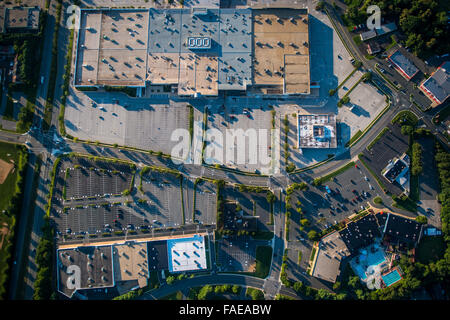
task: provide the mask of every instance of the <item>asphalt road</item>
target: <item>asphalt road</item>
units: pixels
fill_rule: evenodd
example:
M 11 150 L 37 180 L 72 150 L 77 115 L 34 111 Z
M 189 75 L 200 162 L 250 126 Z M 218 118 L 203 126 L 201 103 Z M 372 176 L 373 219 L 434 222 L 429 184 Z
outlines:
M 36 139 L 28 134 L 19 136 L 15 142 L 12 136 L 4 138 L 12 142 L 23 143 L 28 140 L 36 149 L 30 158 L 29 167 L 27 171 L 27 186 L 24 192 L 24 199 L 20 222 L 17 229 L 18 234 L 16 248 L 14 255 L 14 260 L 17 264 L 13 264 L 11 276 L 10 299 L 17 299 L 17 290 L 19 282 L 19 275 L 22 264 L 27 263 L 27 270 L 33 269 L 34 260 L 31 256 L 37 244 L 26 247 L 24 242 L 26 230 L 26 224 L 29 214 L 33 214 L 29 208 L 33 206 L 30 202 L 32 192 L 31 187 L 33 184 L 33 173 L 31 172 L 34 168 L 36 160 L 36 155 L 45 152 L 45 148 L 38 139 L 43 135 L 38 134 Z M 49 8 L 46 26 L 44 32 L 44 41 L 39 80 L 42 75 L 44 79 L 43 85 L 39 82 L 36 95 L 35 114 L 33 120 L 33 126 L 40 126 L 44 112 L 47 95 L 49 79 L 51 60 L 52 40 L 54 31 L 55 19 L 54 1 Z M 42 215 L 38 221 L 34 220 L 32 232 L 35 237 L 32 237 L 33 242 L 39 238 L 35 236 L 41 234 Z M 26 262 L 22 260 L 23 254 L 23 250 L 29 250 L 30 259 Z M 47 161 L 44 161 L 40 171 L 44 173 L 48 171 Z M 43 190 L 41 184 L 45 179 L 41 173 L 39 186 L 39 190 Z M 26 296 L 21 298 L 31 299 L 32 290 L 28 290 Z M 1 130 L 0 135 L 0 140 L 9 134 Z M 41 211 L 45 204 L 41 204 Z M 36 208 L 38 211 L 39 203 Z
M 177 281 L 171 285 L 164 284 L 159 288 L 144 294 L 136 299 L 141 300 L 155 300 L 163 298 L 175 292 L 183 290 L 186 288 L 190 288 L 199 287 L 207 285 L 217 285 L 226 284 L 237 285 L 262 289 L 267 281 L 262 279 L 244 275 L 226 274 L 213 274 L 215 275 L 199 276 L 179 281 Z M 280 293 L 299 299 L 293 290 L 282 287 Z

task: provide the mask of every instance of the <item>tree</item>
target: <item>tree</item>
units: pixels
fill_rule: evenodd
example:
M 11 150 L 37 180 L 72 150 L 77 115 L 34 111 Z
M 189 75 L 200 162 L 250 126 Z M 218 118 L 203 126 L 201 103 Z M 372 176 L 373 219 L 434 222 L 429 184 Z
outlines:
M 253 301 L 254 300 L 264 300 L 264 295 L 262 291 L 257 289 L 252 289 L 250 293 L 250 295 Z
M 404 135 L 410 135 L 412 134 L 414 130 L 412 126 L 410 125 L 403 125 L 401 128 L 401 133 Z
M 308 219 L 304 218 L 305 219 L 301 219 L 300 222 L 301 225 L 306 227 L 310 225 L 310 221 Z M 309 237 L 309 234 L 308 235 Z
M 316 299 L 319 300 L 331 300 L 333 297 L 333 295 L 328 291 L 324 289 L 319 289 L 317 292 Z
M 333 286 L 333 290 L 337 290 L 340 289 L 341 285 L 342 284 L 338 281 L 336 281 Z
M 303 289 L 304 287 L 303 282 L 299 281 L 295 282 L 293 285 L 293 289 L 298 293 L 300 293 Z
M 324 5 L 325 5 L 323 1 L 319 1 L 316 6 L 315 9 L 316 11 L 320 11 L 324 9 Z
M 427 222 L 427 217 L 423 216 L 424 215 L 421 215 L 417 216 L 415 220 L 419 223 L 424 224 L 428 223 Z
M 349 278 L 348 285 L 349 286 L 352 288 L 356 289 L 360 283 L 359 282 L 359 278 L 357 276 L 353 276 Z
M 266 198 L 269 203 L 273 203 L 275 200 L 276 199 L 274 194 L 270 191 L 267 191 L 267 195 Z
M 212 297 L 211 296 L 213 292 L 213 288 L 211 285 L 207 285 L 203 287 L 202 287 L 199 292 L 198 295 L 198 300 L 207 300 Z
M 173 276 L 168 276 L 166 279 L 167 284 L 170 285 L 174 283 L 175 279 L 175 277 Z
M 240 290 L 241 287 L 237 285 L 233 285 L 232 290 L 233 294 L 238 294 Z
M 370 72 L 366 72 L 363 77 L 363 81 L 366 82 L 371 80 L 372 78 L 372 73 Z
M 296 166 L 291 162 L 289 162 L 286 166 L 286 170 L 287 172 L 291 172 L 295 170 Z
M 309 240 L 316 241 L 319 239 L 319 235 L 318 234 L 315 230 L 310 230 L 312 231 L 309 231 L 307 235 Z

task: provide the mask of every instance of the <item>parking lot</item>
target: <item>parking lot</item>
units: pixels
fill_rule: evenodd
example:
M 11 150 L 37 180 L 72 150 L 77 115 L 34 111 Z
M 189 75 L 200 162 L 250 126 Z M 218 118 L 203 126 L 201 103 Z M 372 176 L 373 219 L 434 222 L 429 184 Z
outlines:
M 77 199 L 91 197 L 98 197 L 116 195 L 120 195 L 124 190 L 131 189 L 132 173 L 130 167 L 123 165 L 118 168 L 110 166 L 109 169 L 94 167 L 67 168 L 66 183 L 66 199 Z
M 81 208 L 75 207 L 69 207 L 60 214 L 61 221 L 58 225 L 61 233 L 69 235 L 87 234 L 100 236 L 103 232 L 113 232 L 131 230 L 135 229 L 139 230 L 142 226 L 148 226 L 149 224 L 145 222 L 145 218 L 134 213 L 132 208 L 122 205 L 117 205 L 110 204 L 106 205 L 86 205 Z
M 328 91 L 334 88 L 346 78 L 354 68 L 350 62 L 350 56 L 325 13 L 314 10 L 310 10 L 310 44 L 311 74 L 311 81 L 320 81 L 320 97 L 329 98 Z
M 239 190 L 229 186 L 224 187 L 224 196 L 227 201 L 234 201 L 240 206 L 243 211 L 243 215 L 250 216 L 254 216 L 257 221 L 256 227 L 259 232 L 265 232 L 273 230 L 273 226 L 269 225 L 270 221 L 270 205 L 266 198 L 266 192 L 257 193 L 253 192 L 239 192 Z
M 365 161 L 382 182 L 391 194 L 399 194 L 404 191 L 399 186 L 389 183 L 389 181 L 382 176 L 381 172 L 394 157 L 398 157 L 407 151 L 409 145 L 408 136 L 401 134 L 401 126 L 388 124 L 390 131 L 386 132 L 373 146 L 370 151 L 364 150 Z
M 434 163 L 434 140 L 430 138 L 422 138 L 417 140 L 421 145 L 423 149 L 423 155 L 428 155 L 422 157 L 423 165 L 423 171 L 419 178 L 419 192 L 418 213 L 426 216 L 429 224 L 437 228 L 441 228 L 442 224 L 440 212 L 440 205 L 438 201 L 439 183 L 438 173 Z
M 261 161 L 261 155 L 271 156 L 269 148 L 271 142 L 270 137 L 270 133 L 272 117 L 270 110 L 265 103 L 261 103 L 261 105 L 257 105 L 252 101 L 245 99 L 233 98 L 235 99 L 228 99 L 224 105 L 219 105 L 211 106 L 208 118 L 208 128 L 213 128 L 218 130 L 222 133 L 223 139 L 221 147 L 223 151 L 222 156 L 223 161 L 227 166 L 250 172 L 254 172 L 258 170 L 263 173 L 268 169 L 268 165 Z M 239 129 L 245 130 L 250 129 L 255 130 L 257 137 L 259 134 L 258 129 L 263 129 L 267 130 L 265 136 L 266 140 L 258 138 L 258 143 L 250 143 L 248 138 L 245 139 L 245 151 L 238 150 L 239 144 L 233 144 L 233 141 L 227 141 L 226 130 L 237 130 Z M 250 154 L 259 156 L 254 162 L 250 161 Z M 230 158 L 227 154 L 231 154 Z
M 220 264 L 219 271 L 243 272 L 254 272 L 256 265 L 256 247 L 259 245 L 268 245 L 268 241 L 259 241 L 251 240 L 250 237 L 244 236 L 239 237 L 230 237 L 224 238 L 218 241 L 218 258 L 217 263 Z
M 147 234 L 174 232 L 195 228 L 197 226 L 183 226 L 183 209 L 180 179 L 173 174 L 150 171 L 143 176 L 142 183 L 143 193 L 136 188 L 132 189 L 130 195 L 122 195 L 123 190 L 130 188 L 133 172 L 130 167 L 125 164 L 102 161 L 95 161 L 84 158 L 63 158 L 57 172 L 56 181 L 51 213 L 56 225 L 58 241 L 82 241 L 90 237 L 92 242 L 98 237 L 150 236 Z M 139 175 L 136 176 L 135 187 L 140 183 Z M 66 188 L 67 200 L 63 199 L 64 188 Z M 191 202 L 193 202 L 193 186 L 191 186 Z M 192 214 L 193 210 L 192 205 L 188 209 Z M 66 180 L 66 168 L 69 173 Z
M 195 206 L 194 211 L 195 209 L 195 222 L 206 225 L 216 225 L 217 203 L 216 186 L 211 182 L 203 180 L 196 184 L 195 194 L 196 192 Z
M 350 98 L 350 102 L 339 108 L 337 120 L 342 123 L 343 123 L 349 127 L 344 133 L 348 132 L 349 134 L 345 136 L 341 135 L 342 140 L 344 144 L 360 130 L 364 131 L 368 126 L 387 105 L 384 94 L 375 87 L 367 83 L 360 82 L 348 96 Z M 344 86 L 347 87 L 347 81 Z M 351 88 L 349 84 L 348 88 Z
M 342 221 L 366 207 L 368 202 L 376 196 L 382 196 L 383 192 L 378 185 L 374 178 L 361 169 L 362 164 L 357 162 L 357 167 L 352 167 L 340 174 L 331 181 L 326 182 L 322 186 L 316 187 L 310 186 L 309 190 L 304 192 L 300 191 L 295 191 L 292 195 L 290 203 L 292 207 L 291 211 L 290 240 L 294 241 L 307 242 L 307 234 L 310 228 L 306 227 L 301 231 L 300 219 L 306 218 L 311 222 L 309 224 L 318 226 L 317 231 L 319 231 Z M 301 207 L 303 213 L 302 218 L 296 210 L 297 207 Z M 330 189 L 330 193 L 327 192 L 326 185 Z M 296 204 L 299 200 L 301 205 Z
M 106 143 L 124 145 L 147 150 L 160 151 L 166 154 L 171 154 L 172 149 L 179 141 L 171 141 L 172 132 L 179 128 L 189 130 L 189 110 L 186 103 L 170 101 L 166 98 L 155 99 L 141 98 L 131 98 L 120 92 L 83 92 L 72 89 L 67 101 L 65 116 L 65 124 L 67 133 L 82 140 L 99 141 Z
M 183 208 L 182 203 L 180 179 L 174 175 L 169 173 L 162 173 L 155 171 L 151 171 L 142 177 L 142 185 L 144 193 L 142 199 L 147 200 L 147 203 L 137 203 L 137 212 L 152 218 L 153 222 L 161 227 L 176 227 L 180 226 L 184 223 L 183 218 Z

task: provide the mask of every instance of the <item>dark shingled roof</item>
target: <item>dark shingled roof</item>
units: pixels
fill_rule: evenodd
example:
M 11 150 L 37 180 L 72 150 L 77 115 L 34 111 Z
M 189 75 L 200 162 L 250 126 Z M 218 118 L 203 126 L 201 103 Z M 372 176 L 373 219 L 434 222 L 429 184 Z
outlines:
M 423 225 L 411 219 L 406 218 L 396 215 L 390 213 L 385 227 L 384 234 L 389 240 L 391 242 L 411 243 L 415 245 L 419 241 Z
M 445 61 L 438 69 L 435 73 L 421 85 L 427 90 L 438 100 L 442 103 L 450 96 L 450 61 Z
M 372 243 L 375 237 L 381 237 L 379 227 L 376 219 L 373 214 L 369 214 L 364 217 L 356 221 L 350 222 L 344 230 L 339 231 L 340 236 L 348 248 L 351 254 L 357 253 L 358 249 L 365 247 Z
M 411 78 L 418 72 L 418 68 L 408 59 L 398 50 L 397 49 L 389 58 L 389 60 L 398 68 L 409 78 Z

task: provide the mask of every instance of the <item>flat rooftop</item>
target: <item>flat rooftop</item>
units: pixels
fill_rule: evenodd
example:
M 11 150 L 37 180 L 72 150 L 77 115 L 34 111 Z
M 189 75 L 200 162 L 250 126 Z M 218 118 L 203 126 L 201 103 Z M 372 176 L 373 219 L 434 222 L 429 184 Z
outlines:
M 113 246 L 114 274 L 115 281 L 119 286 L 122 281 L 131 281 L 136 280 L 140 288 L 146 287 L 149 276 L 147 251 L 147 243 L 143 242 L 140 243 L 132 242 L 127 243 Z
M 37 7 L 15 7 L 13 8 L 5 8 L 4 17 L 4 26 L 3 30 L 15 30 L 19 29 L 28 30 L 38 30 L 39 26 L 39 17 L 40 9 Z
M 102 85 L 143 87 L 147 84 L 178 86 L 178 95 L 194 95 L 217 96 L 219 90 L 246 90 L 248 86 L 254 85 L 278 88 L 281 93 L 294 94 L 310 94 L 309 26 L 307 9 L 219 9 L 213 6 L 208 8 L 162 9 L 81 9 L 80 30 L 77 35 L 76 68 L 74 84 L 78 86 L 91 86 Z
M 315 277 L 334 283 L 339 275 L 340 273 L 340 266 L 342 259 L 350 255 L 350 253 L 347 247 L 344 242 L 341 238 L 339 232 L 334 232 L 329 235 L 321 239 L 319 243 L 318 251 L 317 256 L 312 274 Z
M 298 114 L 298 148 L 337 148 L 336 127 L 336 118 L 334 114 Z
M 351 254 L 357 253 L 360 248 L 365 247 L 372 243 L 376 237 L 381 237 L 380 228 L 378 224 L 378 220 L 373 214 L 369 214 L 358 220 L 348 223 L 346 227 L 339 232 L 340 236 L 346 245 L 349 250 Z
M 78 37 L 75 85 L 81 86 L 104 85 L 145 86 L 146 81 L 158 85 L 177 85 L 179 95 L 192 95 L 199 94 L 209 96 L 216 96 L 219 90 L 245 90 L 247 85 L 252 83 L 251 61 L 252 40 L 251 36 L 252 22 L 252 13 L 250 9 L 152 9 L 142 10 L 123 9 L 103 10 L 82 10 Z
M 426 80 L 421 84 L 420 88 L 437 104 L 441 104 L 449 98 L 450 94 L 450 61 L 446 61 Z
M 409 80 L 419 71 L 417 67 L 407 58 L 398 50 L 389 56 L 389 60 L 393 63 L 395 67 L 400 73 L 404 77 L 408 80 Z
M 127 86 L 144 86 L 146 77 L 146 58 L 148 35 L 148 10 L 133 9 L 95 10 L 81 10 L 80 27 L 77 40 L 75 80 L 75 85 L 83 85 L 87 86 L 96 85 Z
M 167 240 L 169 271 L 174 272 L 195 271 L 207 269 L 205 246 L 205 241 L 204 236 L 196 235 L 191 237 L 172 239 Z
M 415 221 L 415 220 L 391 213 L 388 214 L 387 220 L 384 229 L 384 236 L 388 238 L 392 242 L 411 243 L 415 245 L 419 242 L 421 236 L 423 225 Z
M 113 273 L 112 250 L 112 246 L 84 246 L 71 249 L 61 249 L 57 250 L 58 282 L 58 291 L 70 298 L 76 289 L 87 289 L 113 287 L 114 285 Z M 78 283 L 69 277 L 77 274 L 81 275 Z
M 301 9 L 260 9 L 253 11 L 254 72 L 253 77 L 254 85 L 264 85 L 277 86 L 283 88 L 283 93 L 294 94 L 310 94 L 310 71 L 309 48 L 309 21 L 307 10 Z

